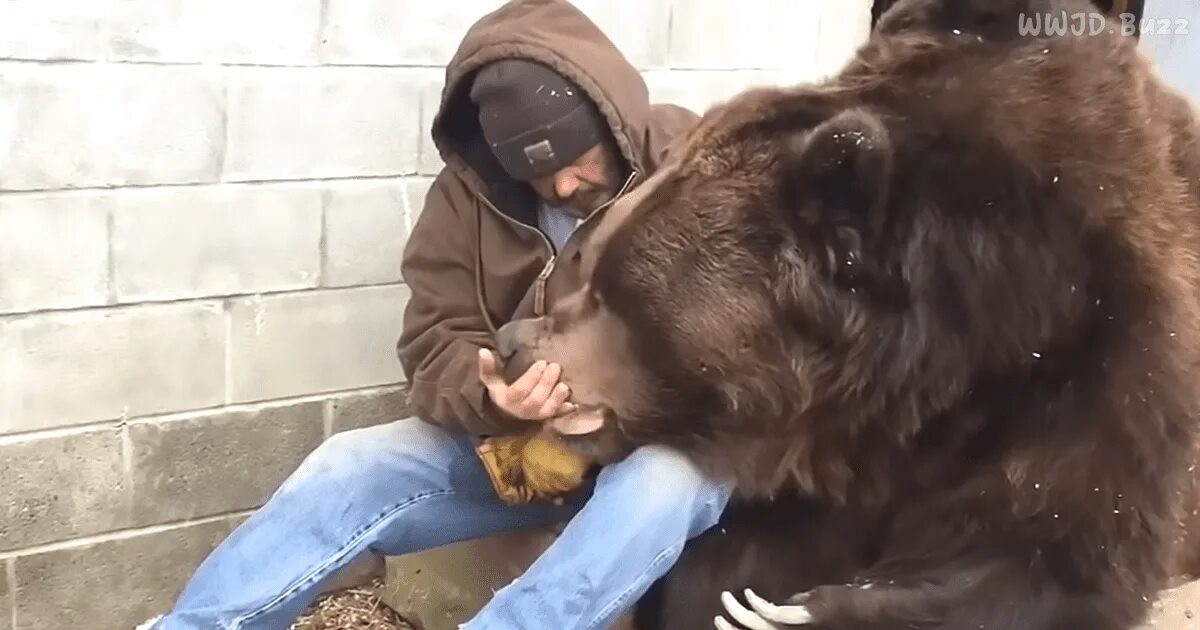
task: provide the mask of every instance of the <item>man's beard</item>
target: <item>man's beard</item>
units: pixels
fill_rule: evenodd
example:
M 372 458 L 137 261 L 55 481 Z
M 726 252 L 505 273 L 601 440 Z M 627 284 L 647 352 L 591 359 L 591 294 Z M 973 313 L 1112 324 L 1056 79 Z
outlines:
M 570 198 L 563 200 L 558 200 L 555 205 L 580 218 L 585 218 L 603 204 L 609 201 L 617 193 L 616 189 L 609 187 L 601 189 L 578 192 Z
M 608 145 L 605 151 L 607 181 L 604 187 L 600 188 L 577 192 L 569 198 L 555 200 L 554 205 L 580 218 L 585 218 L 602 205 L 607 203 L 617 195 L 629 174 L 629 168 L 616 145 Z

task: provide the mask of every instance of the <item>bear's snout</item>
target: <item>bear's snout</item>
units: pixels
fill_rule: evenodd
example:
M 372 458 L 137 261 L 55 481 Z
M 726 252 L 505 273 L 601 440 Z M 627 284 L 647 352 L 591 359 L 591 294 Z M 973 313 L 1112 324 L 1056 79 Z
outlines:
M 503 325 L 496 332 L 496 352 L 500 355 L 500 359 L 506 364 L 525 348 L 530 346 L 537 341 L 542 328 L 542 318 L 533 319 L 515 319 Z

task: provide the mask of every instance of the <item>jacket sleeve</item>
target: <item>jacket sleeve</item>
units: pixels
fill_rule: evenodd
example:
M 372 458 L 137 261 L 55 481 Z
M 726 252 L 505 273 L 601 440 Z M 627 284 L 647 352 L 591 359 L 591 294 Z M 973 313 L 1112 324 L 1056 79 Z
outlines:
M 451 429 L 479 435 L 512 433 L 525 428 L 519 422 L 503 416 L 494 408 L 478 375 L 478 351 L 481 347 L 494 348 L 493 335 L 478 304 L 476 288 L 477 230 L 465 193 L 455 202 L 444 172 L 431 186 L 403 254 L 402 277 L 412 291 L 403 316 L 403 328 L 397 346 L 398 356 L 410 384 L 410 405 L 414 414 L 423 420 Z

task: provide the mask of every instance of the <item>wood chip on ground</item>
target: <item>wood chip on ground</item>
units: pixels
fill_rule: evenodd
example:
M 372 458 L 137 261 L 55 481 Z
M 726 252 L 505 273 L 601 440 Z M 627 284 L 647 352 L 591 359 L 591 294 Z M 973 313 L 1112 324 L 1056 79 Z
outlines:
M 397 613 L 382 602 L 378 595 L 383 586 L 381 581 L 377 580 L 370 584 L 355 588 L 341 590 L 328 593 L 318 598 L 302 616 L 298 618 L 291 630 L 413 630 Z

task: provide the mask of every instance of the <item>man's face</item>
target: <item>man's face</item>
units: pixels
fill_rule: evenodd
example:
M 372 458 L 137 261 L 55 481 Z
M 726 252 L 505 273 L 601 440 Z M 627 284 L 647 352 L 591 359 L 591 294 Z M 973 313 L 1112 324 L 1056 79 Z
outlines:
M 532 180 L 530 183 L 539 196 L 555 206 L 569 210 L 579 216 L 585 216 L 610 199 L 617 193 L 623 182 L 619 181 L 621 159 L 616 147 L 608 143 L 601 143 L 586 152 L 571 164 L 550 175 Z

